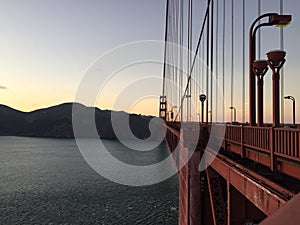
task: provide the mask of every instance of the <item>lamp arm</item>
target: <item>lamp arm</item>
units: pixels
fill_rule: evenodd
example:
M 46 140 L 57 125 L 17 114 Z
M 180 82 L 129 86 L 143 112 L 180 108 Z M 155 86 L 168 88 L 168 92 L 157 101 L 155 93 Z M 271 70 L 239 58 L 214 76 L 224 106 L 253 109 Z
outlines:
M 255 27 L 252 33 L 252 36 L 255 37 L 257 31 L 260 27 L 267 26 L 273 26 L 273 24 L 271 23 L 265 22 L 267 23 L 262 23 Z
M 250 51 L 253 51 L 254 56 L 251 56 L 255 58 L 255 41 L 254 41 L 255 39 L 254 32 L 256 32 L 258 28 L 262 26 L 264 24 L 266 25 L 263 26 L 267 26 L 266 24 L 270 24 L 268 23 L 264 23 L 259 25 L 257 26 L 259 27 L 254 29 L 255 24 L 260 20 L 263 18 L 268 17 L 275 16 L 273 15 L 278 15 L 278 13 L 268 13 L 264 14 L 256 18 L 251 25 L 249 31 L 249 39 L 251 44 L 250 45 Z M 271 23 L 270 26 L 272 25 Z
M 257 17 L 251 25 L 250 30 L 250 36 L 254 35 L 253 34 L 253 29 L 256 23 L 263 18 L 268 17 L 275 16 L 273 15 L 278 15 L 278 13 L 266 13 L 262 15 L 258 17 Z

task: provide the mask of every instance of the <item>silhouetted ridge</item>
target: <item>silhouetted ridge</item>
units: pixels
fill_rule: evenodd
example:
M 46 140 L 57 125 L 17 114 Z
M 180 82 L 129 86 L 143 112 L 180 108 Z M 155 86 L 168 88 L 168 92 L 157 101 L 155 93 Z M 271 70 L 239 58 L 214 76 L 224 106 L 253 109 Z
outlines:
M 76 113 L 80 113 L 80 125 L 83 131 L 81 136 L 85 137 L 89 137 L 89 127 L 84 127 L 88 118 L 83 115 L 90 115 L 91 111 L 95 116 L 96 126 L 99 136 L 104 139 L 114 139 L 116 138 L 111 121 L 111 112 L 115 113 L 114 118 L 129 116 L 129 120 L 130 128 L 136 137 L 142 139 L 149 137 L 150 133 L 148 126 L 149 122 L 152 118 L 151 116 L 145 116 L 133 114 L 128 114 L 124 112 L 119 112 L 107 110 L 102 110 L 92 107 L 87 107 L 79 103 L 65 103 L 47 108 L 39 109 L 28 113 L 19 111 L 4 105 L 0 105 L 0 135 L 24 136 L 41 137 L 53 137 L 70 138 L 74 137 L 72 123 L 72 114 L 73 106 L 76 106 Z

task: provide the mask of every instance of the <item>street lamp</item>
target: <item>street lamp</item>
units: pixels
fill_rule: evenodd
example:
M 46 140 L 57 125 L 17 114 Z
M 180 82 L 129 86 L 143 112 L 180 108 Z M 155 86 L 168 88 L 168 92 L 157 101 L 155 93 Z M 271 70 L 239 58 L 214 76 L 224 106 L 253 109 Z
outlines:
M 257 94 L 258 112 L 258 126 L 262 126 L 263 124 L 263 78 L 266 73 L 268 70 L 268 64 L 266 60 L 258 60 L 253 62 L 253 71 L 254 73 L 257 77 Z
M 280 73 L 279 72 L 286 60 L 285 59 L 286 52 L 284 51 L 278 50 L 276 51 L 271 51 L 267 53 L 268 60 L 267 62 L 273 73 L 272 78 L 272 84 L 273 100 L 272 105 L 273 103 L 272 109 L 273 107 L 273 126 L 278 126 L 280 122 L 280 99 L 279 95 L 280 89 L 279 81 L 280 77 Z
M 205 122 L 204 121 L 204 103 L 206 99 L 206 95 L 204 94 L 200 94 L 199 97 L 199 99 L 201 103 L 201 123 Z
M 230 106 L 229 109 L 234 110 L 234 121 L 233 119 L 232 123 L 236 123 L 236 108 L 234 106 Z
M 284 99 L 288 99 L 292 100 L 293 104 L 293 125 L 295 125 L 295 98 L 292 96 L 285 96 Z
M 254 60 L 255 62 L 256 56 L 256 38 L 255 38 L 257 30 L 261 27 L 266 26 L 287 26 L 291 21 L 291 15 L 279 15 L 276 13 L 266 13 L 256 18 L 252 24 L 251 23 L 249 34 L 249 107 L 250 123 L 252 126 L 255 125 L 256 117 L 255 96 L 255 80 L 254 73 L 252 67 Z M 262 19 L 269 17 L 269 21 L 265 23 L 262 23 L 255 27 L 256 23 Z

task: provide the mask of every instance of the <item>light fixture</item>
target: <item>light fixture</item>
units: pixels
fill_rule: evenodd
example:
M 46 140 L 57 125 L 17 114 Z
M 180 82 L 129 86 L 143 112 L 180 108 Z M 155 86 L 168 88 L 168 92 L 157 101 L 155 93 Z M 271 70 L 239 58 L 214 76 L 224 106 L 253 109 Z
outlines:
M 295 125 L 295 98 L 292 96 L 285 96 L 284 99 L 288 99 L 292 101 L 293 103 L 293 125 Z
M 268 60 L 267 62 L 273 73 L 272 78 L 272 84 L 273 100 L 272 105 L 273 103 L 273 126 L 278 126 L 280 122 L 280 95 L 279 97 L 280 90 L 280 86 L 279 82 L 280 78 L 280 74 L 279 72 L 286 60 L 285 61 L 286 52 L 281 50 L 277 50 L 275 51 L 271 51 L 267 53 Z
M 233 119 L 232 123 L 236 123 L 236 108 L 234 106 L 230 106 L 229 109 L 234 110 L 234 121 Z
M 258 108 L 257 106 L 258 114 L 258 126 L 262 126 L 263 124 L 263 80 L 264 76 L 268 70 L 268 64 L 266 60 L 257 60 L 253 62 L 253 71 L 257 78 L 257 100 Z
M 271 23 L 276 26 L 283 27 L 289 25 L 292 19 L 292 16 L 290 15 L 280 15 L 276 14 L 278 15 L 273 15 L 269 17 L 269 23 Z
M 199 97 L 199 99 L 201 103 L 201 121 L 203 124 L 204 120 L 204 103 L 206 99 L 206 95 L 204 94 L 200 94 Z

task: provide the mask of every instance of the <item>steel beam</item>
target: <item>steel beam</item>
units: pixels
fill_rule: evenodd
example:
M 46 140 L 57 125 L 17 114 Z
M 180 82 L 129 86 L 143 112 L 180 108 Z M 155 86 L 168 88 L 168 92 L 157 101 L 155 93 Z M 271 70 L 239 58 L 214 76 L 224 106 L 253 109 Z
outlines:
M 234 165 L 229 163 L 218 157 L 217 156 L 210 166 L 225 179 L 235 188 L 242 194 L 267 216 L 273 213 L 289 200 L 285 195 L 285 193 L 280 193 L 280 190 L 277 191 L 273 189 L 275 187 L 269 187 L 262 182 L 247 174 L 243 173 L 243 170 L 242 170 Z M 211 161 L 213 155 L 212 150 L 206 149 L 205 160 Z M 286 189 L 285 192 L 289 192 Z

